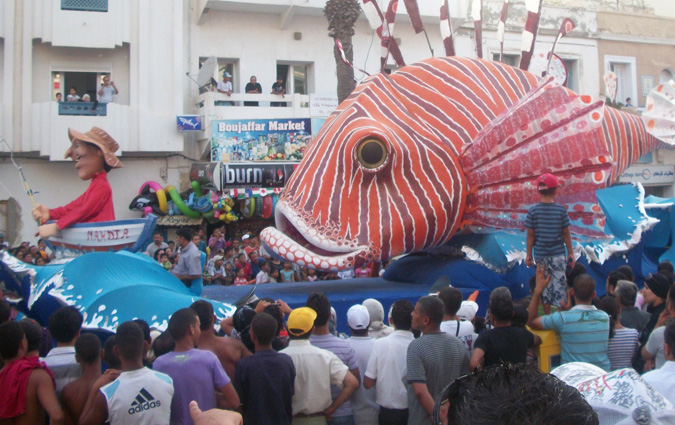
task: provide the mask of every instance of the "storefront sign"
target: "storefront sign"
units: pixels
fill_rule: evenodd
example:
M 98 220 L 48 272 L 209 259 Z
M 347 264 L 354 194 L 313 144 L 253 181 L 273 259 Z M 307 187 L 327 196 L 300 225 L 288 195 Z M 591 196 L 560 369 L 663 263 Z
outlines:
M 213 120 L 212 125 L 211 160 L 219 162 L 258 161 L 277 161 L 281 160 L 300 161 L 304 154 L 304 150 L 311 140 L 311 119 L 275 119 L 265 120 L 257 119 L 255 120 Z
M 187 216 L 183 215 L 167 215 L 165 216 L 160 216 L 157 221 L 157 225 L 162 226 L 180 227 L 183 226 L 198 226 L 202 224 L 203 218 L 191 218 Z
M 177 115 L 177 131 L 203 131 L 202 124 L 202 117 L 197 115 Z
M 220 191 L 226 189 L 245 189 L 283 188 L 288 179 L 298 164 L 296 163 L 275 161 L 269 162 L 211 163 L 193 163 L 190 173 L 190 180 L 199 182 L 204 188 L 211 188 Z
M 622 183 L 636 183 L 638 182 L 644 185 L 666 185 L 675 183 L 675 168 L 671 165 L 633 165 L 625 170 L 620 176 L 618 181 Z

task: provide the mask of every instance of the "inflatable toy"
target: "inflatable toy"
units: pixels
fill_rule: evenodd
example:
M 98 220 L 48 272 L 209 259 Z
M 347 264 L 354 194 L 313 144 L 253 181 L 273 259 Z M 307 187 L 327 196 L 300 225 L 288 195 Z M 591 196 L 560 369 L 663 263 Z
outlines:
M 148 181 L 143 184 L 139 190 L 139 195 L 147 195 L 150 189 L 154 190 L 157 199 L 159 210 L 166 215 L 167 211 L 167 199 L 165 191 L 159 183 L 152 181 Z

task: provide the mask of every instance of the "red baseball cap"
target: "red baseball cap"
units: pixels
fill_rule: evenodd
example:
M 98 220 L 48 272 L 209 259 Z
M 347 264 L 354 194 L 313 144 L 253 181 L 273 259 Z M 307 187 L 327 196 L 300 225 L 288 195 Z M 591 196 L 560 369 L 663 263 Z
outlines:
M 554 175 L 547 173 L 542 175 L 537 179 L 537 187 L 542 186 L 540 185 L 545 185 L 547 189 L 556 188 L 559 186 L 559 181 Z

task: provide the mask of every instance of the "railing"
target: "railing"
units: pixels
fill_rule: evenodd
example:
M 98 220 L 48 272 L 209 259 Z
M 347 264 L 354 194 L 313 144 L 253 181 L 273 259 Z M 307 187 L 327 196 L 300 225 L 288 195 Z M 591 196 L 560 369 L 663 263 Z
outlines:
M 91 102 L 58 102 L 59 107 L 58 111 L 59 115 L 72 115 L 107 116 L 107 103 Z
M 209 104 L 216 106 L 226 106 L 245 107 L 244 102 L 258 102 L 260 107 L 266 107 L 281 103 L 280 107 L 293 108 L 309 108 L 309 95 L 289 94 L 283 96 L 270 94 L 257 94 L 233 93 L 229 96 L 225 94 L 216 92 L 205 92 L 196 97 L 195 102 L 197 108 L 201 108 Z
M 108 12 L 108 0 L 61 0 L 61 9 L 64 10 L 84 11 L 97 12 Z

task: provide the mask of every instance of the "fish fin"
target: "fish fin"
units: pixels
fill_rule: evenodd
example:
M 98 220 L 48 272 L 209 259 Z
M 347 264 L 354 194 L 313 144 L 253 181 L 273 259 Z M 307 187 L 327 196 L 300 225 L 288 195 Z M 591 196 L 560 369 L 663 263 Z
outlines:
M 598 224 L 604 216 L 601 211 L 592 210 L 597 204 L 594 191 L 605 186 L 614 163 L 602 134 L 603 101 L 593 101 L 590 96 L 580 96 L 563 87 L 555 86 L 550 78 L 534 88 L 522 99 L 504 112 L 478 134 L 462 153 L 459 159 L 472 192 L 467 198 L 465 219 L 471 220 L 477 225 L 500 228 L 522 228 L 522 223 L 528 211 L 522 207 L 539 203 L 539 195 L 534 184 L 536 177 L 543 173 L 554 173 L 562 180 L 560 198 L 566 193 L 574 194 L 576 202 L 570 201 L 584 234 L 604 234 L 603 228 Z M 577 199 L 580 193 L 586 193 L 585 197 Z
M 646 111 L 642 116 L 648 132 L 660 140 L 670 145 L 675 145 L 675 80 L 670 80 L 669 82 L 661 84 L 655 88 L 649 93 L 646 105 Z

